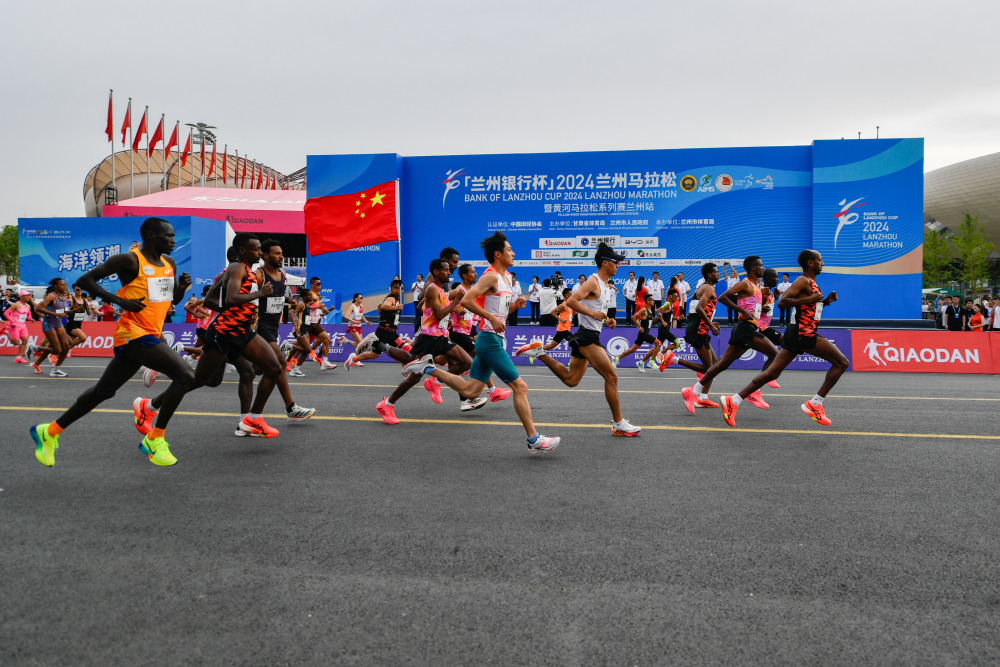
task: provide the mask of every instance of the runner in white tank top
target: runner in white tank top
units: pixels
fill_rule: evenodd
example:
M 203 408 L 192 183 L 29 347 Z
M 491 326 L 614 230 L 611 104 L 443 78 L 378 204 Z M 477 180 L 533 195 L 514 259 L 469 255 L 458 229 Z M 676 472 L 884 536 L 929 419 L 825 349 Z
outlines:
M 571 359 L 568 367 L 549 357 L 540 342 L 531 343 L 518 349 L 515 354 L 540 359 L 567 387 L 575 387 L 580 383 L 589 364 L 605 379 L 605 394 L 613 416 L 612 430 L 614 435 L 631 437 L 637 435 L 641 429 L 629 423 L 621 414 L 617 385 L 617 376 L 612 361 L 600 340 L 600 333 L 605 325 L 612 329 L 616 325 L 615 320 L 607 316 L 607 308 L 610 297 L 610 291 L 607 285 L 609 278 L 615 275 L 623 257 L 606 244 L 600 243 L 595 259 L 598 271 L 589 278 L 566 300 L 566 305 L 578 314 L 580 325 L 570 342 Z

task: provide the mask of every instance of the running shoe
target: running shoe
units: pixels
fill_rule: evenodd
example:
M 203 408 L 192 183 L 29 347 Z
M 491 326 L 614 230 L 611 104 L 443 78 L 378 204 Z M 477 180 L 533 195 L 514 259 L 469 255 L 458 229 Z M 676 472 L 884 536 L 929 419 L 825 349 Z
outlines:
M 298 367 L 293 367 L 288 373 L 289 376 L 296 377 L 306 377 L 305 373 Z
M 387 397 L 383 397 L 382 401 L 377 404 L 376 409 L 379 414 L 385 423 L 392 425 L 398 424 L 400 422 L 394 413 L 394 406 L 387 405 Z
M 68 359 L 72 358 L 72 350 L 69 350 L 67 353 L 65 358 Z
M 234 436 L 239 437 L 250 437 L 250 434 L 240 429 L 238 424 L 237 428 L 234 433 Z
M 285 367 L 285 371 L 288 372 L 290 371 L 292 367 L 290 361 L 286 361 Z
M 409 343 L 403 345 L 400 349 L 404 351 L 409 354 L 410 353 L 412 349 L 412 345 Z
M 158 375 L 157 371 L 147 368 L 143 373 L 142 380 L 145 387 L 151 387 L 154 383 Z
M 48 358 L 49 363 L 53 366 L 55 366 L 57 362 L 58 358 L 58 355 L 54 354 L 50 354 Z
M 693 387 L 684 387 L 681 392 L 686 409 L 693 414 L 695 413 L 695 402 L 697 397 L 694 391 Z
M 145 435 L 151 432 L 157 412 L 151 409 L 151 399 L 137 397 L 133 402 L 133 409 L 135 417 L 134 421 L 138 432 Z
M 543 347 L 543 343 L 540 341 L 534 341 L 520 347 L 515 351 L 514 356 L 522 355 L 529 357 L 529 362 L 533 363 L 534 359 L 543 354 L 545 354 Z
M 28 363 L 27 360 L 20 356 L 16 356 L 14 360 L 14 363 L 24 364 Z
M 40 362 L 36 359 L 37 360 L 33 362 L 29 365 L 35 370 L 33 371 L 37 374 L 41 374 L 42 372 L 41 365 L 40 367 Z
M 807 401 L 806 403 L 802 404 L 801 409 L 818 423 L 822 425 L 829 425 L 833 422 L 826 416 L 825 411 L 822 405 L 815 405 Z
M 424 386 L 431 394 L 432 401 L 439 404 L 443 402 L 443 399 L 441 395 L 441 386 L 436 383 L 434 377 L 427 377 L 424 382 Z M 485 403 L 485 396 L 484 401 Z
M 620 357 L 616 355 L 617 356 L 611 356 L 611 360 L 613 365 L 613 368 L 617 369 L 619 365 L 620 359 Z
M 29 357 L 37 355 L 38 346 L 32 343 L 30 343 L 26 346 L 25 355 Z
M 718 408 L 721 406 L 719 404 L 714 402 L 707 398 L 699 398 L 695 402 L 695 408 Z
M 636 362 L 636 366 L 641 373 L 645 373 L 646 371 L 643 360 L 640 360 Z
M 247 415 L 239 424 L 238 428 L 250 435 L 267 438 L 271 438 L 275 437 L 279 434 L 278 430 L 266 424 L 263 417 L 252 419 Z
M 363 362 L 355 360 L 354 365 L 355 366 L 360 367 L 364 367 L 364 366 Z
M 485 396 L 480 396 L 474 399 L 465 399 L 461 401 L 460 408 L 461 411 L 469 411 L 478 409 L 484 406 L 490 400 Z
M 433 355 L 427 354 L 418 359 L 405 364 L 402 368 L 402 375 L 408 375 L 412 374 L 419 375 L 431 372 L 437 368 L 433 361 Z
M 738 409 L 738 407 L 733 400 L 732 397 L 723 395 L 720 399 L 722 406 L 722 414 L 726 423 L 731 427 L 735 427 L 735 419 Z
M 662 372 L 668 367 L 674 363 L 675 355 L 672 351 L 668 351 L 663 355 L 658 369 Z
M 337 368 L 336 364 L 327 360 L 321 364 L 321 370 L 332 370 Z M 298 372 L 301 373 L 301 370 Z
M 315 409 L 311 408 L 305 408 L 293 403 L 286 411 L 287 412 L 286 416 L 289 421 L 303 421 L 309 418 L 315 413 Z
M 50 372 L 50 377 L 66 377 L 69 375 L 63 371 L 58 367 L 54 367 Z
M 319 357 L 316 353 L 315 351 L 311 351 L 308 355 L 309 358 L 317 363 L 317 364 L 322 365 L 323 362 L 321 361 Z
M 627 419 L 623 419 L 619 422 L 613 422 L 613 435 L 617 436 L 636 437 L 640 432 L 642 428 L 632 425 Z
M 171 453 L 167 442 L 163 437 L 151 439 L 147 433 L 139 447 L 142 452 L 148 455 L 149 460 L 156 465 L 165 466 L 170 466 L 176 464 L 177 460 Z
M 538 433 L 534 444 L 528 441 L 528 447 L 531 454 L 535 454 L 539 452 L 548 452 L 556 449 L 561 440 L 559 437 L 549 437 Z
M 59 435 L 53 436 L 48 434 L 49 423 L 35 425 L 29 429 L 29 433 L 36 445 L 36 459 L 45 466 L 50 467 L 54 466 L 54 450 L 59 447 Z
M 236 373 L 237 371 L 236 367 L 232 364 L 228 363 L 226 363 L 225 368 L 227 373 Z
M 378 339 L 374 332 L 369 334 L 361 341 L 356 349 L 356 354 L 361 355 L 367 352 L 373 351 L 374 346 Z
M 338 343 L 339 346 L 343 346 L 347 344 L 349 339 L 345 335 L 341 335 L 341 336 Z
M 349 356 L 344 364 L 345 371 L 349 372 L 352 366 L 356 364 L 356 353 L 352 352 Z
M 767 386 L 768 386 L 775 389 L 779 389 L 780 387 L 779 383 L 775 380 L 774 380 L 767 382 Z
M 763 398 L 761 392 L 758 390 L 751 394 L 745 400 L 752 405 L 761 409 L 768 409 L 769 405 Z
M 496 402 L 503 401 L 511 395 L 511 390 L 499 387 L 497 387 L 489 396 L 489 400 L 492 402 Z

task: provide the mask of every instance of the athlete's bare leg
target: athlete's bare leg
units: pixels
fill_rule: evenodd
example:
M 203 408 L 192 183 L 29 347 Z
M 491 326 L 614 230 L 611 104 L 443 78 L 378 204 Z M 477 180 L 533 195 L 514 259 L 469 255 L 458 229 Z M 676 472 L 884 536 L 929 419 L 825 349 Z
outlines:
M 610 358 L 604 347 L 599 345 L 588 345 L 578 349 L 584 355 L 592 367 L 605 379 L 605 396 L 612 413 L 613 419 L 616 423 L 622 421 L 617 382 L 618 378 Z
M 731 364 L 742 356 L 749 349 L 730 345 L 723 351 L 723 356 L 707 369 L 700 380 L 704 393 L 708 393 L 712 380 L 728 368 Z M 765 354 L 771 362 L 779 352 L 769 340 L 755 337 L 752 341 L 749 348 Z
M 283 365 L 279 362 L 280 354 L 276 355 L 266 341 L 257 334 L 247 342 L 240 354 L 262 370 L 263 376 L 258 384 L 257 395 L 249 412 L 256 414 L 261 414 L 275 385 L 280 385 L 284 381 L 287 392 L 287 379 L 284 374 Z
M 588 366 L 588 360 L 572 356 L 568 367 L 556 361 L 547 355 L 541 355 L 536 358 L 543 362 L 554 375 L 565 385 L 569 387 L 574 387 L 578 385 L 582 379 Z
M 87 334 L 83 332 L 81 328 L 77 328 L 69 331 L 69 347 L 71 349 L 85 342 L 88 338 Z
M 767 383 L 778 378 L 782 372 L 794 359 L 796 355 L 790 351 L 783 348 L 778 351 L 775 358 L 768 368 L 757 375 L 751 381 L 744 389 L 739 392 L 739 396 L 744 399 L 762 387 Z

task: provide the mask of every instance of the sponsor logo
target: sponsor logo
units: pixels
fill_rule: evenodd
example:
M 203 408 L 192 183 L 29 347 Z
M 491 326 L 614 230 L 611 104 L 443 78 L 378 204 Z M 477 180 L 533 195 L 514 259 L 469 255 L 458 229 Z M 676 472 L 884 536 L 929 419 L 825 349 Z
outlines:
M 590 256 L 590 250 L 576 250 L 572 252 L 572 257 L 577 257 L 586 258 Z
M 162 331 L 162 337 L 165 343 L 169 346 L 173 347 L 175 341 L 175 337 L 173 332 L 166 330 Z
M 581 239 L 580 244 L 585 247 L 589 245 L 590 241 L 589 238 L 585 237 Z
M 457 188 L 462 183 L 458 178 L 462 173 L 462 169 L 458 169 L 456 170 L 452 170 L 446 171 L 446 178 L 443 182 L 445 188 L 442 200 L 442 209 L 445 210 L 446 199 L 449 192 Z
M 542 244 L 546 247 L 571 247 L 574 245 L 574 241 L 571 239 L 542 239 Z
M 721 174 L 715 180 L 715 187 L 720 192 L 728 192 L 734 187 L 734 180 L 729 174 Z
M 707 175 L 702 175 L 701 179 L 701 183 L 702 187 L 706 187 L 711 185 L 712 179 L 711 175 L 705 174 Z
M 859 214 L 854 210 L 866 204 L 860 203 L 864 197 L 848 202 L 845 198 L 839 202 L 840 210 L 834 217 L 839 221 L 835 235 L 835 248 L 836 250 L 839 234 L 844 227 L 852 224 L 859 219 Z
M 694 191 L 698 186 L 698 179 L 692 175 L 686 175 L 681 178 L 680 183 L 680 188 L 685 192 L 689 193 Z
M 144 272 L 147 276 L 151 276 L 155 273 L 155 269 L 151 266 L 150 265 L 146 265 L 143 270 Z
M 619 336 L 615 336 L 609 340 L 605 347 L 612 356 L 619 356 L 627 349 L 631 346 L 629 342 L 626 338 Z
M 919 348 L 907 346 L 893 347 L 889 341 L 877 342 L 872 337 L 862 350 L 876 366 L 888 366 L 889 362 L 898 363 L 947 363 L 980 364 L 980 355 L 978 349 L 963 348 L 933 348 L 927 347 Z

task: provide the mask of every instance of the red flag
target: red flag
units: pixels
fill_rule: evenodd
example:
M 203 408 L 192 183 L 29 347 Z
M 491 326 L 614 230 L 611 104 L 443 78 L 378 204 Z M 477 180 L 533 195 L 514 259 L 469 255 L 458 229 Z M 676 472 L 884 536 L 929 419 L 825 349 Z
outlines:
M 113 144 L 113 135 L 114 131 L 113 124 L 113 93 L 109 93 L 109 101 L 107 117 L 107 123 L 105 132 L 108 138 L 108 141 Z
M 130 110 L 131 102 L 130 100 L 126 113 L 121 130 L 122 139 L 121 137 L 122 147 L 126 146 L 126 135 L 131 126 L 130 123 Z
M 171 135 L 165 148 L 164 163 L 168 159 L 171 152 L 172 148 L 177 147 L 177 143 L 178 139 L 177 137 L 178 123 L 176 123 Z
M 187 159 L 191 152 L 192 146 L 192 134 L 193 130 L 189 130 L 189 136 L 187 140 L 181 156 L 181 167 L 186 166 Z
M 210 178 L 214 171 L 216 160 L 216 145 L 214 142 L 211 156 L 211 160 L 208 175 Z
M 399 240 L 396 222 L 396 193 L 394 181 L 388 181 L 358 193 L 309 198 L 304 207 L 304 226 L 307 237 L 309 255 L 316 255 L 361 247 L 381 242 Z
M 151 156 L 154 150 L 155 145 L 163 140 L 163 130 L 162 125 L 163 121 L 162 117 L 156 129 L 150 138 L 147 149 L 147 156 Z
M 262 181 L 264 170 L 262 165 L 260 172 L 257 177 L 256 189 L 261 189 L 262 185 Z
M 204 133 L 201 138 L 200 147 L 201 169 L 204 173 L 205 149 L 205 138 Z
M 246 179 L 246 159 L 244 156 L 243 160 L 242 173 L 240 187 L 241 189 L 244 188 Z
M 275 177 L 273 173 L 270 176 L 269 189 L 274 190 L 275 188 Z
M 227 166 L 228 147 L 226 146 L 224 150 L 222 170 L 223 172 L 223 178 L 224 184 L 228 184 L 228 171 Z
M 144 112 L 139 125 L 134 136 L 132 147 L 132 152 L 139 152 L 139 148 L 140 140 L 143 135 L 147 134 L 146 117 L 146 113 Z

